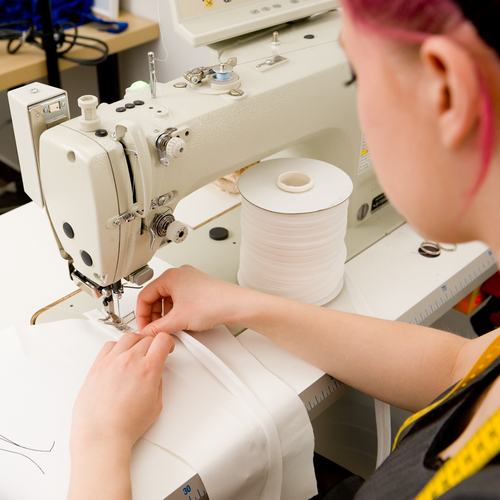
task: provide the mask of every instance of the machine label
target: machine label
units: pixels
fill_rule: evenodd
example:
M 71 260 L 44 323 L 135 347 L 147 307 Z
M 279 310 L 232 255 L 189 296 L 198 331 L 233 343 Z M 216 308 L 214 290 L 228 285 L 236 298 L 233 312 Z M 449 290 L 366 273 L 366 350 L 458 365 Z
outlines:
M 363 135 L 362 144 L 361 148 L 360 159 L 358 170 L 358 176 L 372 169 L 373 167 L 371 157 L 368 146 L 366 140 L 364 133 Z

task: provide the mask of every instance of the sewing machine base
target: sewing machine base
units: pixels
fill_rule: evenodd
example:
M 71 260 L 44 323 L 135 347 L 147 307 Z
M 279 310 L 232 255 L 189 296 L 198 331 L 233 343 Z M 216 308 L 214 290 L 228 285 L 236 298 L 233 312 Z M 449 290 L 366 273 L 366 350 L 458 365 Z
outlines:
M 228 211 L 190 231 L 189 237 L 183 243 L 178 245 L 170 244 L 157 251 L 156 256 L 161 259 L 176 267 L 189 264 L 211 275 L 232 283 L 237 283 L 241 237 L 240 218 L 240 204 Z M 403 219 L 391 206 L 387 206 L 368 221 L 362 228 L 348 228 L 346 236 L 347 256 L 348 261 L 379 240 L 381 234 L 389 234 L 404 223 Z M 43 323 L 73 318 L 85 319 L 84 313 L 100 307 L 100 301 L 92 298 L 86 294 L 78 291 L 48 306 L 34 314 L 31 323 Z M 229 230 L 229 236 L 226 240 L 218 241 L 210 239 L 209 234 L 210 229 L 221 226 Z M 230 327 L 231 332 L 236 335 L 244 329 L 237 327 Z
M 330 395 L 327 387 L 333 387 L 329 375 L 324 375 L 309 385 L 300 395 L 309 411 L 316 438 L 316 451 L 365 477 L 373 473 L 374 463 L 375 435 L 371 403 L 365 396 L 340 384 Z M 228 281 L 235 282 L 238 265 L 240 240 L 239 210 L 238 206 L 192 230 L 188 240 L 180 245 L 169 245 L 158 252 L 157 256 L 176 266 L 188 263 Z M 384 263 L 375 267 L 369 264 L 377 247 L 398 276 L 399 283 L 417 280 L 412 274 L 415 270 L 412 261 L 418 253 L 419 238 L 404 225 L 350 261 L 346 266 L 352 272 L 358 266 L 372 286 L 383 274 Z M 472 279 L 454 293 L 453 298 L 422 320 L 421 324 L 431 324 L 496 270 L 495 266 L 489 263 L 488 251 L 475 243 L 471 250 L 464 248 L 461 259 L 451 264 L 449 255 L 443 256 L 442 264 L 446 271 L 442 277 L 445 283 L 451 283 L 457 277 L 468 273 L 468 267 L 473 266 L 477 271 Z M 83 293 L 76 292 L 34 315 L 33 321 L 40 322 L 55 321 L 68 318 L 84 318 L 83 313 L 99 306 L 98 302 Z M 440 287 L 429 278 L 418 283 L 412 289 L 421 287 L 418 294 L 411 298 L 410 303 L 418 305 Z M 179 500 L 184 498 L 183 488 L 190 488 L 196 491 L 202 484 L 199 475 L 195 474 L 168 496 L 169 500 Z M 229 238 L 223 241 L 214 241 L 209 238 L 210 228 L 224 226 L 229 232 Z M 418 257 L 419 267 L 415 272 L 431 276 L 435 260 Z M 349 307 L 345 301 L 345 293 L 341 295 L 326 306 L 346 311 Z M 132 469 L 133 482 L 139 483 L 146 474 L 139 466 Z M 353 253 L 353 244 L 356 240 L 356 234 L 350 231 L 346 238 L 350 257 Z M 392 411 L 393 428 L 397 428 L 406 415 Z M 381 289 L 381 295 L 392 289 L 387 285 L 394 281 L 389 273 Z M 398 260 L 402 260 L 409 276 L 402 276 L 398 271 Z M 398 319 L 409 311 L 407 304 L 402 304 Z M 372 306 L 374 297 L 366 296 Z M 353 431 L 352 422 L 356 422 L 356 432 Z M 233 329 L 234 334 L 239 334 L 241 329 Z M 141 440 L 140 447 L 149 445 Z M 399 294 L 396 289 L 392 288 L 393 295 Z M 386 300 L 391 302 L 391 296 L 387 294 Z M 353 277 L 363 286 L 358 276 Z

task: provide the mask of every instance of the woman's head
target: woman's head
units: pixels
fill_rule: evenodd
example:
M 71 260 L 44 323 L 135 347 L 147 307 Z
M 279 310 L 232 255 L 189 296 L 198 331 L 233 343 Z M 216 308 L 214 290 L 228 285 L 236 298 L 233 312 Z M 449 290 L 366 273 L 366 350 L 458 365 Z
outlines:
M 462 21 L 464 17 L 462 12 L 458 5 L 452 0 L 395 0 L 391 1 L 377 0 L 345 0 L 343 4 L 353 19 L 374 31 L 389 37 L 410 41 L 421 41 L 429 34 L 436 34 L 443 33 L 451 29 Z
M 371 29 L 392 38 L 398 38 L 408 41 L 422 41 L 431 34 L 443 34 L 449 32 L 466 20 L 472 23 L 480 38 L 500 55 L 500 38 L 497 33 L 500 25 L 500 0 L 394 0 L 390 1 L 382 0 L 341 0 L 353 19 Z
M 492 36 L 487 28 L 483 39 L 463 12 L 485 3 L 468 0 L 467 10 L 453 0 L 342 0 L 346 13 L 342 37 L 344 46 L 358 76 L 358 95 L 360 116 L 381 182 L 398 209 L 425 235 L 437 239 L 467 239 L 466 235 L 450 234 L 450 229 L 457 226 L 484 181 L 493 148 L 494 124 L 494 108 L 490 99 L 490 75 L 485 69 L 492 61 L 500 67 L 498 55 L 483 42 Z M 448 229 L 448 234 L 430 213 L 442 208 L 427 196 L 442 197 L 445 186 L 448 194 L 452 191 L 461 196 L 461 208 L 458 201 L 452 207 L 453 213 L 442 221 Z M 456 165 L 455 178 L 451 178 L 449 166 Z M 486 11 L 474 17 L 488 19 Z M 468 165 L 458 167 L 458 158 Z M 497 9 L 500 16 L 500 4 L 496 0 Z

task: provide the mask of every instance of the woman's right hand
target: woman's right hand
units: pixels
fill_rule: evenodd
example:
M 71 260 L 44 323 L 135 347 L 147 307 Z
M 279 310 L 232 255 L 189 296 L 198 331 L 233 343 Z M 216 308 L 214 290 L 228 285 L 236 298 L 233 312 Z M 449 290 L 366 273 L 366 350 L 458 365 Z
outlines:
M 138 328 L 142 335 L 155 336 L 160 332 L 171 333 L 182 330 L 198 332 L 211 329 L 222 324 L 229 326 L 233 326 L 237 324 L 234 313 L 243 306 L 244 295 L 251 291 L 207 275 L 190 266 L 169 269 L 142 290 L 138 298 L 136 316 Z

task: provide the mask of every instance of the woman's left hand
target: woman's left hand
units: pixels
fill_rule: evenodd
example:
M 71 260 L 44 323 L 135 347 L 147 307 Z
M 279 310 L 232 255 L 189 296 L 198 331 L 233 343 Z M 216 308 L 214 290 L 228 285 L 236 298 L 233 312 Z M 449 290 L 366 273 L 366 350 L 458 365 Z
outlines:
M 174 339 L 169 335 L 163 334 L 153 338 L 133 333 L 125 333 L 118 342 L 109 342 L 104 345 L 91 368 L 76 400 L 73 412 L 72 435 L 74 437 L 84 434 L 86 439 L 114 439 L 131 447 L 160 414 L 162 408 L 161 387 L 163 366 L 168 355 L 174 348 Z
M 173 338 L 163 332 L 152 338 L 133 333 L 125 333 L 118 342 L 108 342 L 103 346 L 90 370 L 74 405 L 70 445 L 71 450 L 72 470 L 69 498 L 90 498 L 100 490 L 101 498 L 125 498 L 130 487 L 129 468 L 130 454 L 132 447 L 159 415 L 162 408 L 162 370 L 168 354 L 172 352 L 175 345 Z M 103 490 L 109 487 L 116 490 L 106 495 Z

